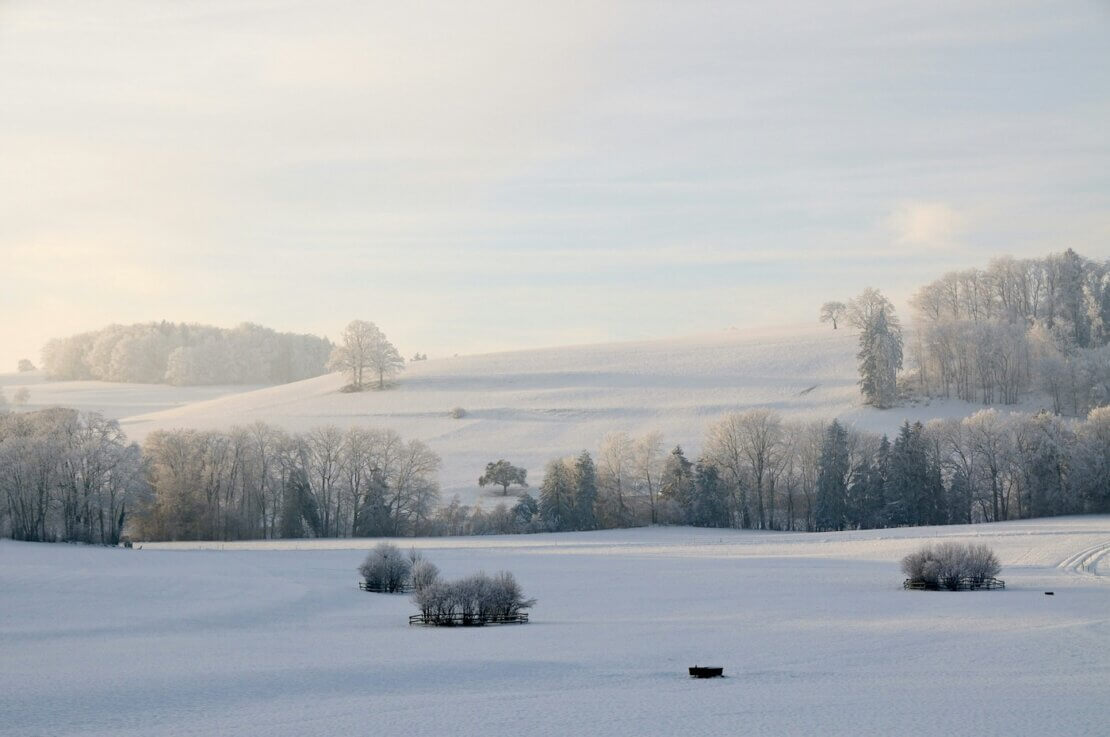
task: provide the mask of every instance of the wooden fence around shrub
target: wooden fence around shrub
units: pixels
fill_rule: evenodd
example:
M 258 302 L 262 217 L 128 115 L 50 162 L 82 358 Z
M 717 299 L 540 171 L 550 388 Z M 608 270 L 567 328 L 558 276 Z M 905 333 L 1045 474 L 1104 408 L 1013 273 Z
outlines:
M 364 592 L 381 593 L 407 593 L 411 591 L 411 586 L 404 584 L 391 589 L 379 584 L 372 584 L 365 581 L 359 581 L 359 589 Z
M 409 626 L 477 626 L 511 624 L 527 624 L 530 616 L 526 613 L 518 613 L 511 615 L 496 615 L 474 616 L 458 614 L 426 616 L 422 614 L 410 615 L 409 620 Z
M 970 591 L 975 590 L 994 590 L 1005 589 L 1005 581 L 993 577 L 977 581 L 964 577 L 959 579 L 956 588 L 951 588 L 941 583 L 911 579 L 904 579 L 903 588 L 909 590 L 929 590 L 933 591 L 944 590 Z

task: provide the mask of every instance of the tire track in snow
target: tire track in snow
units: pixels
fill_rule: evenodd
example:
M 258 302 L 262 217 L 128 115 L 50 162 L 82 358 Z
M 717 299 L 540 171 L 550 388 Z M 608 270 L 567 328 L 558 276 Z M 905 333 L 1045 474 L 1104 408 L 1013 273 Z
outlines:
M 1057 565 L 1058 568 L 1070 573 L 1081 575 L 1101 576 L 1097 570 L 1099 562 L 1110 554 L 1110 541 L 1105 541 L 1080 551 L 1066 558 Z

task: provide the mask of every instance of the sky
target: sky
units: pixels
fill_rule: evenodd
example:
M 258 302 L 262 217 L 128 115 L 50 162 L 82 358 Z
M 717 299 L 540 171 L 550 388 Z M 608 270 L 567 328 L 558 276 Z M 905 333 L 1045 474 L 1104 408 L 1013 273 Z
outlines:
M 729 327 L 815 321 L 820 304 L 875 285 L 903 304 L 915 287 L 951 269 L 984 265 L 998 255 L 1035 256 L 1070 247 L 1091 258 L 1110 259 L 1110 1 L 806 2 L 391 3 L 362 0 L 72 1 L 0 0 L 0 373 L 37 354 L 46 339 L 115 323 L 173 320 L 232 326 L 247 321 L 335 338 L 351 318 L 374 320 L 406 355 L 460 353 L 707 332 Z

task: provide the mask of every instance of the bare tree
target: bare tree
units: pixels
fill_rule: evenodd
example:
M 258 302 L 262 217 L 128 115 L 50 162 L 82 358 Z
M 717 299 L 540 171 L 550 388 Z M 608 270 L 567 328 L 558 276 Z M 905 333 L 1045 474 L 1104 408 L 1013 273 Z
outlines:
M 845 315 L 848 307 L 843 302 L 835 301 L 829 301 L 822 305 L 820 313 L 820 321 L 823 323 L 831 322 L 835 331 L 838 326 L 838 321 L 842 319 Z
M 658 524 L 657 499 L 664 460 L 663 453 L 663 435 L 657 431 L 650 431 L 635 442 L 633 453 L 633 472 L 636 485 L 649 502 L 651 524 Z
M 360 320 L 355 320 L 348 324 L 344 331 L 341 344 L 335 347 L 327 366 L 334 371 L 349 371 L 351 376 L 350 390 L 360 391 L 365 388 L 364 376 L 368 372 L 377 376 L 379 389 L 384 388 L 385 378 L 393 375 L 405 367 L 405 362 L 398 351 L 374 323 Z

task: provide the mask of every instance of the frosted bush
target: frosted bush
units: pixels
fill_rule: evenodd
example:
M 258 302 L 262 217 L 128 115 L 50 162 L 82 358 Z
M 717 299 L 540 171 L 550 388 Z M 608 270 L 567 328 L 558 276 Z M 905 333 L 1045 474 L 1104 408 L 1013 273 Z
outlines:
M 427 560 L 421 559 L 412 564 L 411 575 L 412 586 L 415 592 L 419 592 L 428 587 L 438 583 L 439 570 L 436 565 Z
M 460 419 L 464 418 L 467 414 L 466 410 L 461 407 L 454 407 L 450 412 L 450 416 L 455 419 Z
M 973 585 L 981 585 L 986 579 L 995 577 L 1001 572 L 1001 566 L 999 560 L 990 548 L 982 544 L 968 546 L 968 553 L 966 561 L 967 567 L 967 574 Z
M 478 573 L 452 582 L 435 581 L 416 588 L 413 599 L 426 621 L 435 624 L 477 624 L 497 618 L 510 617 L 518 615 L 535 604 L 535 599 L 526 599 L 513 574 L 503 571 L 492 578 L 483 572 Z
M 363 576 L 368 586 L 372 589 L 390 593 L 402 591 L 409 578 L 413 564 L 395 545 L 383 542 L 377 545 L 369 554 L 358 570 Z
M 964 581 L 974 587 L 982 585 L 987 579 L 995 577 L 1002 568 L 994 553 L 986 546 L 947 542 L 935 546 L 926 546 L 904 557 L 901 563 L 902 570 L 911 581 L 938 588 L 942 587 L 956 591 Z

